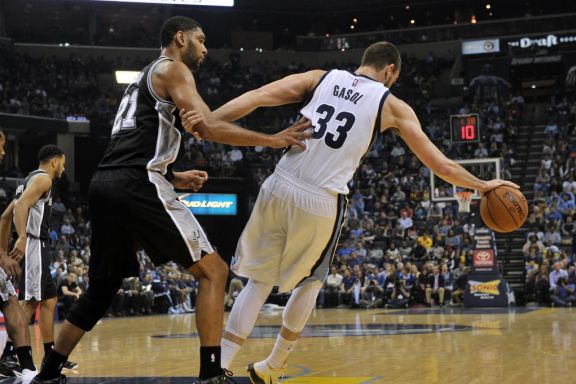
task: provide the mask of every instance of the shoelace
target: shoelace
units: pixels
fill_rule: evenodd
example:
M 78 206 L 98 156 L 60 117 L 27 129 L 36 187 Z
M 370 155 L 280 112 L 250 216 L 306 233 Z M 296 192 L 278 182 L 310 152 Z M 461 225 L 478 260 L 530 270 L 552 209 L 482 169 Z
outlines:
M 226 369 L 223 369 L 224 375 L 226 376 L 228 383 L 239 384 L 232 378 L 233 374 L 232 372 Z

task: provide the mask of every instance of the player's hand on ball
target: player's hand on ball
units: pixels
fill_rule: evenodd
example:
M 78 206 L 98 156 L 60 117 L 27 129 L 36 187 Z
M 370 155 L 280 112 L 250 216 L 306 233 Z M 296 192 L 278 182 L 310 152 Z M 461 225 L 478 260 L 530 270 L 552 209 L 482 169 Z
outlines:
M 272 142 L 269 146 L 273 148 L 281 148 L 293 145 L 297 146 L 305 150 L 306 146 L 304 140 L 311 138 L 314 131 L 310 121 L 305 118 L 301 118 L 300 120 L 288 128 L 272 136 Z
M 197 140 L 201 140 L 202 138 L 198 132 L 194 130 L 194 127 L 203 121 L 203 116 L 195 111 L 186 111 L 185 109 L 181 109 L 179 112 L 181 118 L 182 124 L 186 131 L 191 132 Z
M 510 181 L 498 179 L 494 179 L 492 180 L 486 181 L 483 188 L 479 190 L 479 191 L 482 196 L 486 193 L 500 186 L 508 186 L 513 188 L 520 189 L 520 186 Z

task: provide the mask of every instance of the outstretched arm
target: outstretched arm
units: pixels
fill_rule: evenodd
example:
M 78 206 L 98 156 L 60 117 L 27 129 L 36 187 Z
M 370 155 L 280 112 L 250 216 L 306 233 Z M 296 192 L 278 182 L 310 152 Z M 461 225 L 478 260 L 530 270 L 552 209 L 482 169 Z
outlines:
M 174 61 L 167 61 L 159 64 L 154 71 L 152 78 L 152 84 L 156 93 L 164 99 L 171 99 L 179 109 L 189 111 L 193 110 L 200 115 L 199 123 L 190 132 L 198 132 L 203 139 L 238 146 L 255 146 L 259 145 L 279 148 L 291 145 L 303 145 L 300 140 L 304 138 L 302 133 L 309 125 L 302 124 L 290 128 L 276 135 L 268 135 L 248 130 L 216 118 L 197 92 L 196 85 L 191 72 L 182 62 Z
M 381 129 L 393 128 L 397 129 L 401 137 L 412 151 L 419 159 L 423 163 L 433 172 L 440 177 L 450 183 L 462 187 L 477 190 L 483 193 L 502 185 L 507 185 L 515 188 L 519 188 L 519 186 L 511 182 L 503 180 L 496 180 L 485 181 L 477 178 L 457 163 L 444 155 L 430 140 L 424 133 L 414 111 L 404 102 L 390 94 L 384 104 L 382 115 L 382 122 Z
M 312 91 L 325 72 L 321 70 L 314 70 L 306 72 L 287 76 L 277 81 L 273 82 L 251 91 L 249 91 L 225 104 L 212 113 L 217 118 L 226 121 L 235 121 L 249 114 L 259 107 L 267 107 L 283 105 L 301 101 L 305 98 L 306 94 Z

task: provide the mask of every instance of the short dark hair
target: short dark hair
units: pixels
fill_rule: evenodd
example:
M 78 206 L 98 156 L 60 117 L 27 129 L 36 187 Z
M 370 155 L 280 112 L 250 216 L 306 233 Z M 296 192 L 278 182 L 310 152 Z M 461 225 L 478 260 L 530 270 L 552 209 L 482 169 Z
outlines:
M 367 66 L 375 68 L 376 70 L 380 70 L 390 64 L 394 64 L 397 70 L 399 70 L 401 65 L 401 56 L 399 51 L 396 46 L 388 42 L 378 42 L 369 46 L 364 52 L 361 63 L 362 66 Z
M 38 158 L 39 162 L 43 164 L 56 157 L 60 157 L 64 155 L 64 153 L 60 148 L 55 145 L 46 145 L 41 148 L 38 153 Z
M 160 41 L 161 47 L 167 47 L 172 41 L 175 35 L 179 31 L 184 31 L 184 32 L 198 28 L 201 28 L 201 25 L 196 21 L 190 18 L 181 16 L 172 17 L 165 21 L 161 29 L 160 36 Z

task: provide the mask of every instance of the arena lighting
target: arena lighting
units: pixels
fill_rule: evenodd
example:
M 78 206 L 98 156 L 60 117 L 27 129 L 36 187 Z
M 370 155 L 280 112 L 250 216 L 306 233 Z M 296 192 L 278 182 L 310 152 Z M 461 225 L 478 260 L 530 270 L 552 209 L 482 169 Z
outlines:
M 118 84 L 130 84 L 135 81 L 140 72 L 138 71 L 126 71 L 117 70 L 115 73 L 116 80 Z
M 179 5 L 184 5 L 207 6 L 219 6 L 232 7 L 234 4 L 234 0 L 85 0 L 88 1 L 105 1 L 112 2 L 135 3 L 162 4 Z

